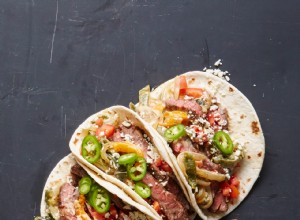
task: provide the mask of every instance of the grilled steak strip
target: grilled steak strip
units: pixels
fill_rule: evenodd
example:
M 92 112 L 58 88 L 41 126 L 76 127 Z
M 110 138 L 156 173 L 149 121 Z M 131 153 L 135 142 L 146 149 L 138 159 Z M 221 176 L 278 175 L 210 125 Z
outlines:
M 199 116 L 202 116 L 203 114 L 201 106 L 194 100 L 178 100 L 170 99 L 165 101 L 166 107 L 166 109 L 171 110 L 177 110 L 190 111 Z
M 188 220 L 188 215 L 187 211 L 182 203 L 181 203 L 179 198 L 175 195 L 165 189 L 162 184 L 158 183 L 154 177 L 150 174 L 148 172 L 142 181 L 149 186 L 150 186 L 152 192 L 151 197 L 153 200 L 158 202 L 163 211 L 165 216 L 170 220 L 184 220 Z
M 79 196 L 78 192 L 74 186 L 73 186 L 69 183 L 64 183 L 61 187 L 59 195 L 59 210 L 61 218 L 59 219 L 64 220 L 77 220 L 76 214 L 75 211 L 74 202 L 78 197 Z

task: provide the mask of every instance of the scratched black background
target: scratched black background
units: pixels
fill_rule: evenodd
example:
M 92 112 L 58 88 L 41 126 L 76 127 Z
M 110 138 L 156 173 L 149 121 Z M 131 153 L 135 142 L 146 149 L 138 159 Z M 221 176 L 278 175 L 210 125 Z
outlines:
M 30 0 L 26 1 L 8 0 L 0 0 L 0 149 L 0 219 L 30 219 L 39 214 L 39 205 L 43 186 L 48 174 L 57 162 L 65 155 L 69 153 L 68 142 L 73 131 L 87 116 L 106 107 L 117 104 L 127 105 L 131 101 L 137 101 L 137 91 L 146 84 L 155 86 L 176 75 L 191 70 L 200 70 L 213 64 L 219 58 L 224 59 L 222 69 L 231 72 L 231 82 L 251 100 L 259 115 L 266 139 L 266 157 L 261 175 L 247 199 L 232 213 L 226 219 L 300 219 L 299 131 L 300 115 L 299 85 L 300 81 L 300 6 L 299 1 L 260 0 L 244 1 L 239 0 L 165 1 L 100 1 L 62 0 L 56 1 Z

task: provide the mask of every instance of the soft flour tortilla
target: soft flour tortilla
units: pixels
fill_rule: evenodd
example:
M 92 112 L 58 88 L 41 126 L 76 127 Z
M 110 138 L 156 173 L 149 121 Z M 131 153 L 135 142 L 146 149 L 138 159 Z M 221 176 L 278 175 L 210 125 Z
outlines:
M 88 169 L 85 165 L 81 163 L 76 161 L 74 156 L 71 153 L 59 161 L 59 162 L 51 172 L 46 182 L 43 192 L 40 209 L 41 216 L 48 216 L 47 209 L 47 205 L 45 199 L 45 191 L 54 187 L 59 187 L 65 183 L 70 181 L 71 176 L 70 175 L 70 171 L 71 167 L 77 163 L 85 169 L 89 176 L 93 179 L 101 186 L 107 189 L 111 193 L 116 195 L 125 202 L 148 216 L 153 219 L 157 219 L 155 215 L 146 208 L 138 203 L 134 201 L 125 193 L 113 184 L 102 179 L 98 176 L 92 171 Z
M 229 208 L 226 213 L 218 214 L 214 214 L 200 209 L 197 204 L 192 190 L 178 165 L 176 158 L 166 141 L 157 133 L 163 145 L 166 149 L 178 173 L 188 190 L 193 206 L 201 218 L 206 219 L 218 219 L 228 214 L 239 205 L 248 194 L 257 179 L 262 168 L 265 152 L 265 143 L 263 134 L 258 117 L 251 103 L 238 89 L 229 83 L 211 74 L 199 71 L 195 71 L 185 73 L 186 78 L 188 83 L 188 87 L 193 88 L 203 88 L 209 92 L 213 96 L 217 97 L 218 101 L 222 107 L 227 109 L 228 113 L 229 129 L 229 133 L 233 140 L 236 140 L 245 145 L 246 153 L 245 157 L 241 162 L 240 167 L 237 171 L 237 176 L 240 181 L 240 195 L 234 202 L 234 204 L 229 204 Z M 163 99 L 167 97 L 172 97 L 172 93 L 174 92 L 175 77 L 159 86 L 149 94 L 151 98 L 159 99 Z
M 82 157 L 81 152 L 81 147 L 82 141 L 87 134 L 88 129 L 91 127 L 91 122 L 107 111 L 113 112 L 119 115 L 119 121 L 129 120 L 136 126 L 143 130 L 151 140 L 152 144 L 158 149 L 158 151 L 164 160 L 169 164 L 177 178 L 180 185 L 183 190 L 185 195 L 189 202 L 191 202 L 188 197 L 188 193 L 182 181 L 179 177 L 171 161 L 165 148 L 162 146 L 160 137 L 157 135 L 155 130 L 145 122 L 144 122 L 140 116 L 131 110 L 125 107 L 121 106 L 114 106 L 103 110 L 91 116 L 84 121 L 75 131 L 70 141 L 69 145 L 72 152 L 76 157 L 79 162 L 95 172 L 102 178 L 114 184 L 124 191 L 128 195 L 134 200 L 149 209 L 155 215 L 157 219 L 161 219 L 157 212 L 142 198 L 131 188 L 126 184 L 113 176 L 108 174 L 104 172 L 94 165 L 88 162 Z M 190 220 L 194 218 L 194 214 L 190 216 Z M 155 133 L 155 135 L 152 134 Z

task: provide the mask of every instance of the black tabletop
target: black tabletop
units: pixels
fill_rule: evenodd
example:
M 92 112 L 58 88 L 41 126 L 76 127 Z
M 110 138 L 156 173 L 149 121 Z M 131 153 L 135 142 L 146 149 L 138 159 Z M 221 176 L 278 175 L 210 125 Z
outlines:
M 300 78 L 299 66 L 300 44 L 300 3 L 296 0 L 255 0 L 251 1 L 233 0 L 207 0 L 199 1 L 177 0 L 151 1 L 124 0 L 108 1 L 54 0 L 50 1 L 34 0 L 21 1 L 13 0 L 8 1 L 2 0 L 0 4 L 0 137 L 1 146 L 0 161 L 0 219 L 32 219 L 34 215 L 38 215 L 43 186 L 50 171 L 59 160 L 70 152 L 68 143 L 73 131 L 83 120 L 93 113 L 107 107 L 118 104 L 127 106 L 130 101 L 137 102 L 137 91 L 147 84 L 155 86 L 178 74 L 192 70 L 199 70 L 213 65 L 216 60 L 222 59 L 223 63 L 222 69 L 229 71 L 232 83 L 249 98 L 258 113 L 266 139 L 266 157 L 260 177 L 249 195 L 240 206 L 224 219 L 293 219 L 300 218 L 300 208 L 299 146 L 298 135 L 300 119 L 300 94 L 299 90 Z

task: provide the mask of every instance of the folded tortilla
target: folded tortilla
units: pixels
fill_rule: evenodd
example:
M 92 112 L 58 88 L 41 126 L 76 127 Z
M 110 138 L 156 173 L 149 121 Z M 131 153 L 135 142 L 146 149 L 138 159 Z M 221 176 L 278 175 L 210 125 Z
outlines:
M 229 125 L 228 131 L 233 139 L 243 143 L 245 148 L 245 157 L 242 161 L 236 175 L 240 181 L 240 194 L 238 198 L 234 200 L 234 204 L 229 204 L 228 210 L 224 213 L 213 213 L 199 208 L 191 187 L 188 183 L 187 179 L 180 168 L 176 157 L 173 153 L 171 148 L 163 137 L 163 133 L 157 134 L 170 157 L 178 174 L 182 180 L 189 194 L 190 199 L 194 208 L 202 219 L 217 219 L 221 218 L 229 213 L 239 205 L 249 193 L 253 185 L 257 179 L 262 168 L 265 152 L 265 142 L 261 126 L 257 115 L 250 101 L 235 87 L 229 83 L 211 74 L 199 71 L 194 71 L 183 74 L 186 77 L 188 88 L 203 88 L 209 93 L 217 98 L 221 106 L 227 110 Z M 176 89 L 175 82 L 176 78 L 167 81 L 152 91 L 148 97 L 144 91 L 140 92 L 140 102 L 135 106 L 135 110 L 148 122 L 154 127 L 158 128 L 158 122 L 161 117 L 161 109 L 154 100 L 164 102 L 169 99 L 176 99 L 176 92 L 178 94 L 178 84 Z M 151 100 L 152 100 L 152 110 L 149 109 Z M 150 91 L 147 87 L 146 90 Z
M 87 135 L 91 133 L 94 135 L 97 128 L 95 121 L 100 118 L 104 119 L 104 124 L 113 124 L 116 126 L 121 126 L 123 123 L 126 127 L 128 123 L 133 125 L 142 131 L 151 145 L 154 146 L 152 150 L 159 154 L 161 158 L 165 161 L 172 170 L 177 179 L 179 177 L 173 165 L 171 161 L 165 148 L 161 146 L 161 139 L 156 135 L 152 134 L 157 132 L 150 126 L 142 120 L 138 114 L 131 110 L 122 106 L 114 106 L 103 110 L 91 116 L 84 121 L 75 131 L 70 141 L 69 145 L 72 152 L 76 157 L 79 162 L 83 164 L 87 167 L 95 172 L 99 176 L 107 181 L 112 183 L 121 189 L 135 201 L 150 210 L 154 214 L 157 219 L 162 219 L 162 216 L 152 207 L 154 206 L 148 204 L 142 197 L 137 194 L 133 188 L 133 186 L 117 178 L 113 175 L 109 173 L 109 169 L 105 167 L 101 169 L 101 167 L 87 161 L 82 155 L 82 144 L 83 140 Z M 179 185 L 179 194 L 183 192 L 186 197 L 189 198 L 187 191 L 183 183 L 180 178 L 179 179 L 178 183 Z M 193 210 L 190 210 L 189 215 L 189 219 L 193 219 L 195 215 Z M 190 207 L 189 202 L 191 200 L 186 201 L 185 199 L 184 206 Z M 154 162 L 150 160 L 151 161 L 146 161 L 148 165 Z M 133 143 L 134 147 L 139 147 L 139 144 L 134 144 Z M 153 191 L 153 184 L 149 184 L 149 185 Z M 113 163 L 112 158 L 109 162 L 109 164 Z M 168 182 L 163 183 L 158 184 L 168 184 Z M 126 139 L 126 135 L 122 136 Z M 178 210 L 172 210 L 175 212 Z M 147 155 L 149 153 L 147 150 Z
M 53 219 L 60 219 L 58 195 L 63 184 L 72 182 L 72 176 L 70 172 L 72 167 L 77 164 L 79 164 L 95 182 L 104 188 L 113 195 L 121 199 L 130 211 L 129 210 L 130 216 L 135 216 L 141 219 L 156 219 L 156 216 L 150 211 L 146 208 L 140 204 L 134 201 L 125 193 L 113 184 L 104 180 L 97 175 L 83 164 L 76 161 L 74 155 L 70 154 L 65 157 L 59 161 L 59 162 L 51 172 L 47 180 L 44 188 L 41 202 L 40 211 L 42 219 L 46 219 L 52 215 Z M 74 205 L 76 208 L 76 215 L 77 219 L 86 220 L 93 219 L 88 216 L 79 205 L 81 203 L 77 200 L 75 200 Z M 50 203 L 58 203 L 50 206 L 48 203 L 47 205 L 47 193 L 51 192 L 52 199 Z

